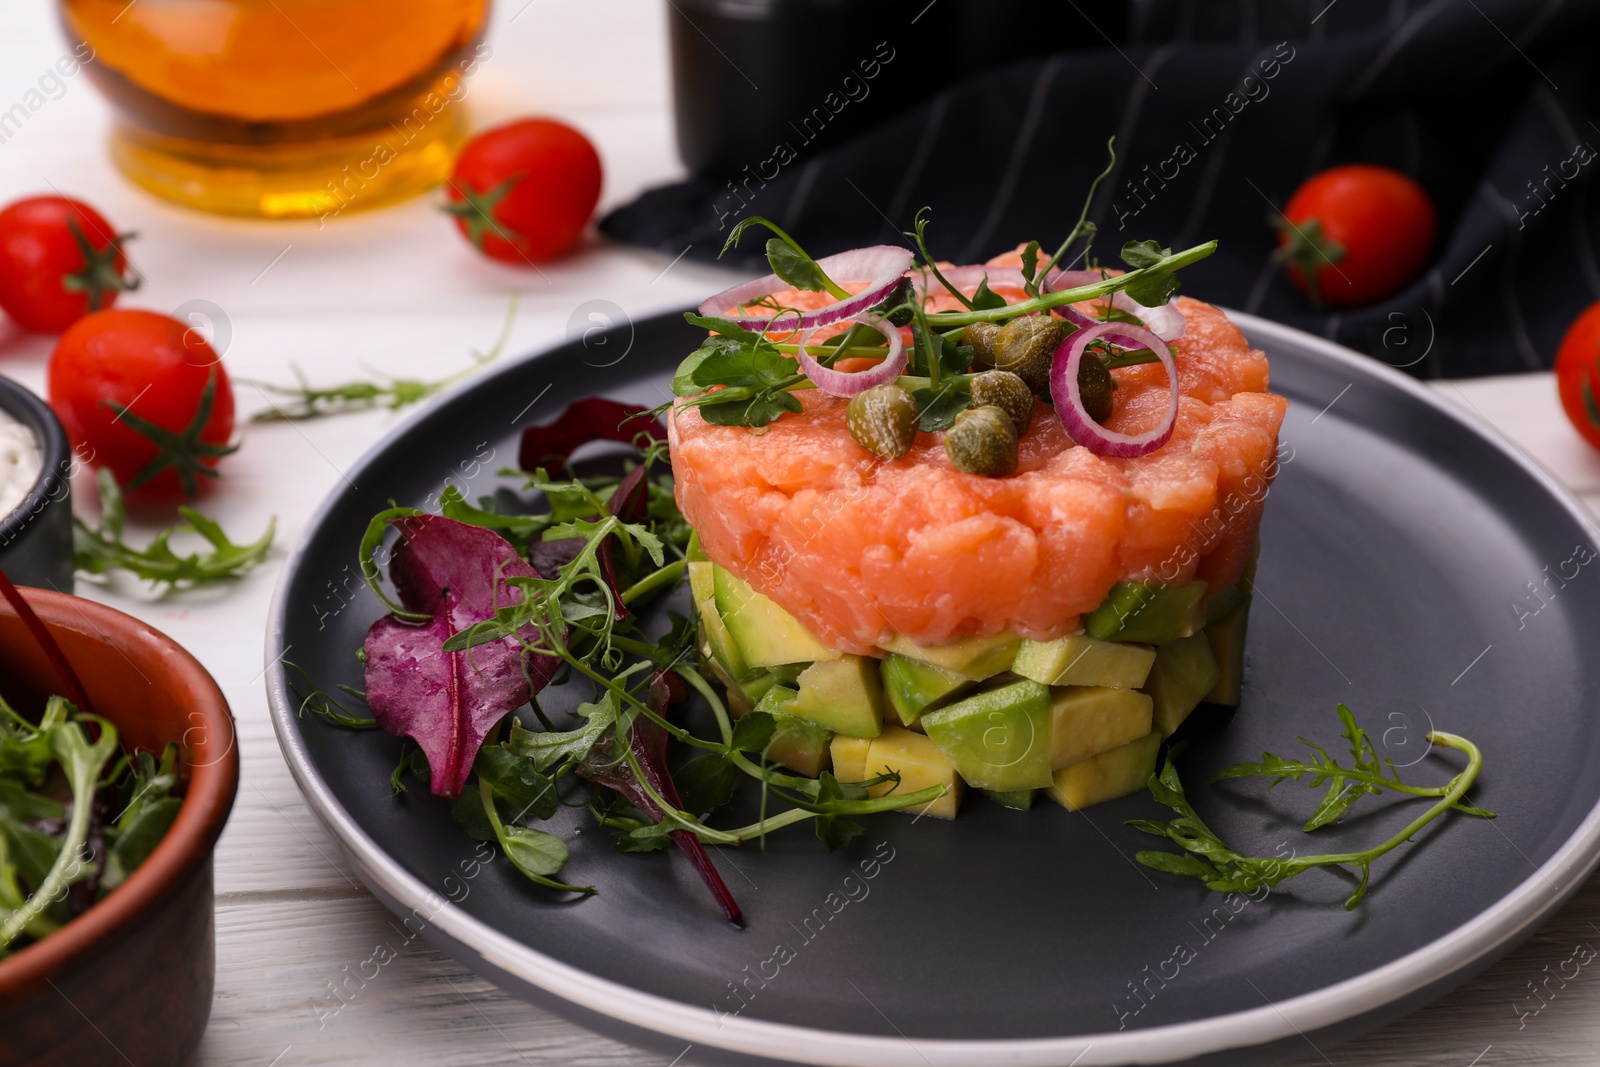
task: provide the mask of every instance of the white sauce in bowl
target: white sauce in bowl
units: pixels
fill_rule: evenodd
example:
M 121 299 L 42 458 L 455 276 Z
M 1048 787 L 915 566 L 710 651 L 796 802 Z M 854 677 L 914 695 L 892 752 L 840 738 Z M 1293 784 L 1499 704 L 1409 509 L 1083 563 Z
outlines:
M 0 520 L 4 519 L 24 501 L 38 479 L 42 470 L 42 462 L 38 444 L 31 430 L 0 409 Z

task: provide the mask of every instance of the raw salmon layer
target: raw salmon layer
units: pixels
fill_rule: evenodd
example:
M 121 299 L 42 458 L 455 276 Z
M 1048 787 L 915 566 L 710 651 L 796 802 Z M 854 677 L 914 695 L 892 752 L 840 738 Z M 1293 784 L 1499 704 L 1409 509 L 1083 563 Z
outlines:
M 947 460 L 940 433 L 922 433 L 907 456 L 885 463 L 857 445 L 846 427 L 846 401 L 810 389 L 796 393 L 806 408 L 759 430 L 707 424 L 692 408 L 678 407 L 668 422 L 678 503 L 708 556 L 792 613 L 827 645 L 863 655 L 898 634 L 926 646 L 1008 630 L 1039 640 L 1071 633 L 1121 579 L 1173 583 L 1200 577 L 1215 591 L 1236 582 L 1257 537 L 1263 505 L 1277 467 L 1278 433 L 1288 401 L 1270 393 L 1267 360 L 1217 308 L 1194 299 L 1177 299 L 1188 325 L 1175 350 L 1182 398 L 1172 440 L 1140 459 L 1102 458 L 1071 441 L 1051 408 L 1037 402 L 1033 424 L 1021 440 L 1018 474 L 997 479 L 962 473 Z M 1134 434 L 1156 423 L 1170 396 L 1164 369 L 1155 364 L 1119 369 L 1109 429 Z

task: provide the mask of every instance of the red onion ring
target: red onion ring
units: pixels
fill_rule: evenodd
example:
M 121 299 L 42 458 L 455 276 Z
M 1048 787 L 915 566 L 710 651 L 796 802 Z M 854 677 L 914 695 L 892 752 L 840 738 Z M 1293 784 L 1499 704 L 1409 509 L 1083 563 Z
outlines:
M 1139 318 L 1150 332 L 1168 342 L 1180 339 L 1186 328 L 1186 320 L 1171 301 L 1158 307 L 1149 307 L 1136 301 L 1123 290 L 1118 290 L 1109 297 L 1112 306 Z M 1106 279 L 1099 271 L 1056 271 L 1049 274 L 1041 288 L 1041 292 L 1054 292 L 1097 283 Z M 1054 309 L 1057 314 L 1079 326 L 1087 326 L 1095 321 L 1065 305 Z M 1107 336 L 1107 341 L 1128 347 L 1139 347 L 1115 336 Z
M 808 330 L 857 316 L 886 298 L 913 262 L 913 252 L 902 247 L 878 245 L 847 251 L 817 260 L 818 266 L 837 283 L 867 284 L 862 291 L 818 309 L 798 312 L 787 311 L 765 318 L 740 314 L 737 310 L 750 301 L 794 288 L 774 273 L 734 286 L 704 301 L 698 308 L 701 315 L 729 318 L 762 329 L 772 328 Z
M 806 352 L 807 340 L 814 330 L 808 330 L 800 336 L 797 357 L 801 369 L 821 391 L 838 398 L 851 398 L 870 388 L 896 381 L 907 365 L 909 360 L 899 329 L 880 317 L 873 315 L 861 315 L 851 320 L 879 331 L 887 340 L 886 358 L 878 365 L 868 370 L 856 372 L 846 372 L 823 366 Z
M 1049 384 L 1056 411 L 1071 440 L 1097 455 L 1121 458 L 1137 458 L 1159 449 L 1171 439 L 1175 428 L 1180 396 L 1177 368 L 1165 342 L 1148 330 L 1119 323 L 1095 323 L 1068 336 L 1054 354 Z M 1158 426 L 1141 434 L 1129 435 L 1110 430 L 1096 422 L 1085 409 L 1078 383 L 1078 374 L 1087 345 L 1094 340 L 1109 340 L 1113 333 L 1128 337 L 1131 344 L 1149 349 L 1157 354 L 1169 377 L 1170 400 L 1167 411 Z

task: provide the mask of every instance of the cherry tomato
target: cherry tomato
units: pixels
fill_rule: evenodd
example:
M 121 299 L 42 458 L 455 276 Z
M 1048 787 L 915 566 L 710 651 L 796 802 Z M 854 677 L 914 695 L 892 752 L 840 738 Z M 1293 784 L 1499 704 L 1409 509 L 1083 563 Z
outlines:
M 1279 248 L 1274 258 L 1286 263 L 1292 280 L 1320 306 L 1353 307 L 1373 303 L 1397 292 L 1415 277 L 1429 258 L 1437 228 L 1436 213 L 1426 192 L 1408 176 L 1388 168 L 1363 163 L 1333 167 L 1311 178 L 1296 191 L 1275 224 L 1279 230 Z
M 447 189 L 448 203 L 443 210 L 455 217 L 460 231 L 486 256 L 512 264 L 530 264 L 556 258 L 577 242 L 598 202 L 602 181 L 602 165 L 596 149 L 578 130 L 549 119 L 527 119 L 485 131 L 470 141 L 459 156 Z
M 36 332 L 57 333 L 93 311 L 111 307 L 120 291 L 138 288 L 138 275 L 129 275 L 121 244 L 135 235 L 118 233 L 98 212 L 82 202 L 59 196 L 40 196 L 17 201 L 0 211 L 0 305 L 19 325 Z
M 1574 428 L 1595 448 L 1600 449 L 1600 303 L 1596 303 L 1580 314 L 1567 331 L 1558 350 L 1554 365 L 1562 405 Z
M 112 309 L 92 314 L 69 327 L 57 342 L 47 369 L 48 398 L 83 460 L 96 467 L 107 467 L 126 490 L 153 497 L 193 496 L 206 481 L 216 478 L 219 458 L 233 451 L 234 395 L 227 375 L 211 345 L 191 326 L 150 310 Z

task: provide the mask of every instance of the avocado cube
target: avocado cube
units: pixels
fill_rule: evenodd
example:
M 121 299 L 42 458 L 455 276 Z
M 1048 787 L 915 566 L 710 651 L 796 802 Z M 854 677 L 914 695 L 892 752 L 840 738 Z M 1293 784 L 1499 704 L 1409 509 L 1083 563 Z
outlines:
M 714 577 L 715 565 L 706 560 L 692 560 L 687 561 L 687 567 L 692 599 L 697 606 L 709 600 L 713 600 L 715 594 Z
M 901 725 L 911 727 L 923 712 L 940 704 L 974 684 L 972 680 L 958 673 L 892 652 L 882 661 L 880 669 L 884 691 L 890 708 Z
M 1056 771 L 1049 789 L 1050 796 L 1068 810 L 1080 810 L 1092 805 L 1137 792 L 1145 787 L 1156 766 L 1156 758 L 1162 739 L 1160 731 L 1153 731 L 1142 738 Z
M 805 661 L 836 661 L 842 654 L 823 645 L 796 619 L 770 599 L 721 567 L 713 567 L 714 602 L 733 644 L 737 647 L 748 667 L 766 667 Z
M 731 679 L 746 677 L 753 673 L 743 655 L 727 630 L 712 600 L 696 601 L 703 649 L 711 660 L 722 668 L 723 672 Z
M 1160 645 L 1194 634 L 1203 627 L 1205 620 L 1204 599 L 1207 587 L 1202 580 L 1175 585 L 1167 585 L 1139 582 L 1122 582 L 1113 587 L 1103 603 L 1083 619 L 1084 631 L 1093 638 Z
M 1022 676 L 1052 686 L 1095 686 L 1135 689 L 1143 685 L 1155 658 L 1155 650 L 1143 645 L 1098 640 L 1083 634 L 1069 634 L 1050 642 L 1023 641 L 1011 670 Z
M 787 714 L 787 706 L 797 695 L 797 690 L 776 679 L 754 705 L 753 711 L 774 715 Z
M 1000 805 L 1017 810 L 1030 810 L 1039 791 L 1034 789 L 1011 791 L 986 790 L 982 791 L 989 799 Z
M 1208 625 L 1204 631 L 1219 670 L 1218 680 L 1202 700 L 1231 707 L 1237 707 L 1241 699 L 1247 626 L 1251 602 L 1247 599 L 1238 604 L 1232 611 L 1221 619 Z
M 799 692 L 783 709 L 789 715 L 812 722 L 836 732 L 858 737 L 876 737 L 883 729 L 883 710 L 882 689 L 876 661 L 866 657 L 846 655 L 832 660 L 812 663 L 799 674 L 796 683 Z
M 1153 728 L 1153 699 L 1138 690 L 1103 687 L 1075 686 L 1051 690 L 1051 768 L 1057 769 L 1074 764 L 1142 737 Z
M 729 675 L 714 656 L 707 661 L 712 676 L 724 686 L 727 706 L 736 718 L 750 711 L 765 690 L 763 683 L 769 684 L 774 680 L 765 672 L 754 672 L 745 683 L 741 684 Z M 747 694 L 747 685 L 758 690 L 753 698 Z
M 1022 639 L 1008 631 L 988 637 L 974 637 L 936 646 L 922 646 L 900 635 L 878 645 L 885 650 L 959 674 L 973 681 L 982 681 L 1010 668 Z
M 1205 633 L 1201 632 L 1162 646 L 1157 650 L 1157 658 L 1143 691 L 1153 699 L 1154 726 L 1165 736 L 1170 736 L 1220 680 L 1221 673 Z
M 925 713 L 920 720 L 924 730 L 970 785 L 1004 792 L 1048 786 L 1051 776 L 1051 704 L 1048 686 L 1025 679 L 978 693 L 946 707 Z
M 1206 625 L 1210 626 L 1227 616 L 1248 598 L 1242 581 L 1207 597 L 1205 601 L 1206 617 Z
M 830 758 L 835 777 L 842 782 L 857 782 L 865 780 L 868 776 L 866 769 L 871 740 L 834 733 L 830 743 Z
M 933 786 L 944 787 L 945 793 L 933 801 L 899 810 L 949 819 L 955 819 L 966 787 L 956 769 L 938 746 L 926 736 L 890 725 L 870 741 L 863 778 L 869 778 L 893 771 L 901 776 L 897 788 L 890 783 L 871 787 L 868 792 L 874 797 L 897 793 L 906 794 Z
M 800 774 L 815 777 L 830 766 L 829 745 L 833 735 L 825 728 L 787 714 L 787 706 L 797 695 L 796 691 L 774 681 L 753 709 L 757 712 L 770 714 L 776 723 L 774 733 L 765 751 L 766 758 L 783 765 Z

